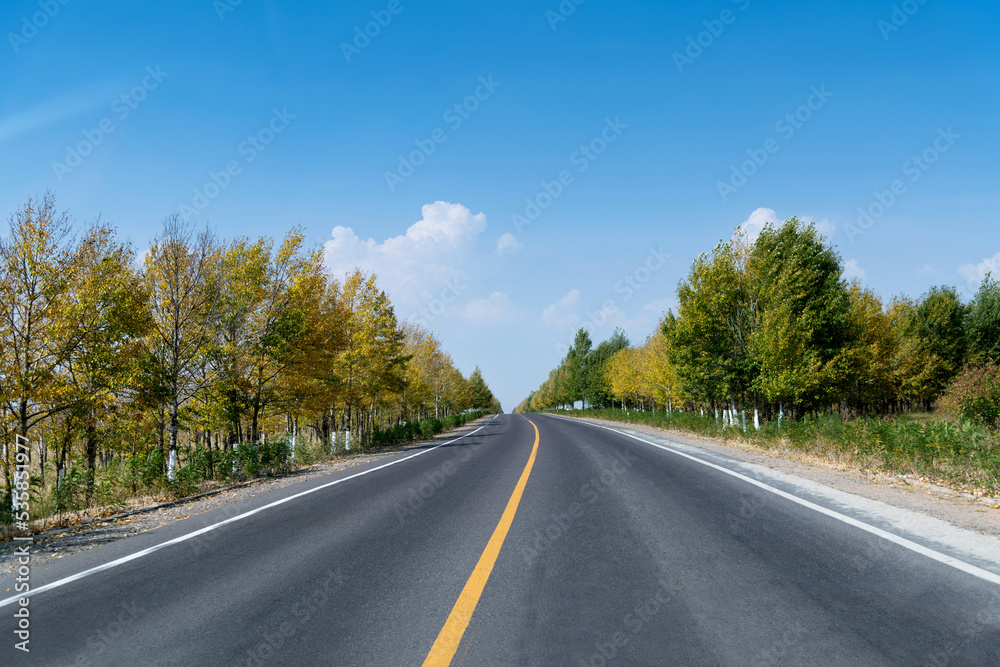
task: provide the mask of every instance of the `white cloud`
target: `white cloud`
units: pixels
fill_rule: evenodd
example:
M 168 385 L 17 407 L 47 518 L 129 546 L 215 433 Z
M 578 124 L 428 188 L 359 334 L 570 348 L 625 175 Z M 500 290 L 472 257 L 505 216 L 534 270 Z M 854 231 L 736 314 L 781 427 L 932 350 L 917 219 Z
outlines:
M 136 253 L 134 260 L 134 265 L 140 269 L 144 268 L 145 261 L 152 247 L 148 246 L 140 252 Z
M 496 249 L 497 254 L 501 256 L 518 254 L 523 249 L 524 245 L 515 236 L 510 233 L 505 233 L 498 239 Z
M 542 313 L 542 318 L 545 323 L 551 326 L 564 326 L 574 324 L 579 320 L 572 307 L 579 301 L 581 294 L 579 290 L 574 288 L 560 299 L 545 309 Z
M 845 262 L 842 277 L 849 282 L 855 279 L 862 281 L 866 278 L 866 271 L 858 265 L 857 259 L 850 259 Z
M 833 239 L 835 233 L 837 228 L 835 223 L 830 222 L 826 217 L 818 221 L 811 220 L 815 225 L 817 229 L 828 241 Z M 809 221 L 808 217 L 806 220 Z
M 958 272 L 964 277 L 971 287 L 978 287 L 989 272 L 994 279 L 1000 279 L 1000 251 L 992 257 L 987 258 L 977 264 L 966 264 L 959 267 Z
M 467 319 L 475 323 L 493 323 L 509 319 L 516 315 L 516 311 L 507 294 L 499 292 L 494 292 L 487 298 L 479 298 L 471 300 L 465 307 L 464 314 Z
M 761 207 L 752 212 L 747 220 L 742 223 L 739 228 L 751 243 L 756 241 L 764 227 L 770 223 L 775 225 L 783 221 L 778 218 L 775 210 Z M 820 233 L 828 240 L 832 239 L 836 230 L 836 225 L 825 218 L 816 220 L 809 216 L 800 216 L 803 221 L 807 223 L 812 222 Z
M 332 230 L 332 239 L 324 243 L 324 260 L 331 273 L 339 278 L 357 268 L 377 275 L 380 287 L 390 294 L 401 316 L 406 317 L 409 311 L 416 311 L 437 299 L 453 304 L 489 267 L 478 247 L 479 237 L 487 226 L 484 213 L 475 214 L 460 204 L 439 201 L 422 207 L 422 219 L 411 225 L 404 234 L 386 239 L 381 243 L 372 238 L 363 241 L 350 227 L 338 226 Z
M 752 242 L 756 240 L 765 226 L 770 223 L 774 223 L 778 222 L 776 212 L 772 209 L 762 207 L 757 209 L 751 213 L 747 220 L 740 225 L 739 229 L 746 234 L 749 241 Z
M 60 123 L 80 115 L 86 114 L 110 104 L 114 97 L 114 90 L 107 83 L 77 90 L 71 93 L 46 101 L 27 110 L 0 118 L 0 144 L 32 131 L 43 129 Z

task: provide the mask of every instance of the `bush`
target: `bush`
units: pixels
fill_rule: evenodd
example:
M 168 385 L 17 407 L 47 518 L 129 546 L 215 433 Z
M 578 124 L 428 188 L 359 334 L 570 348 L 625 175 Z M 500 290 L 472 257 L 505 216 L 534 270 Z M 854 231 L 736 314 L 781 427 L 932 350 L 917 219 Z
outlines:
M 291 445 L 287 439 L 267 441 L 259 445 L 260 461 L 260 469 L 264 471 L 269 475 L 285 473 L 289 472 L 291 468 Z
M 981 367 L 966 366 L 956 378 L 939 402 L 940 407 L 944 413 L 953 419 L 967 421 L 981 427 L 996 430 L 1000 427 L 1000 368 L 991 362 Z
M 486 414 L 484 410 L 451 415 L 444 418 L 435 418 L 424 420 L 404 423 L 383 429 L 377 429 L 372 433 L 370 442 L 372 446 L 391 446 L 412 441 L 418 439 L 429 439 L 447 429 L 459 427 Z

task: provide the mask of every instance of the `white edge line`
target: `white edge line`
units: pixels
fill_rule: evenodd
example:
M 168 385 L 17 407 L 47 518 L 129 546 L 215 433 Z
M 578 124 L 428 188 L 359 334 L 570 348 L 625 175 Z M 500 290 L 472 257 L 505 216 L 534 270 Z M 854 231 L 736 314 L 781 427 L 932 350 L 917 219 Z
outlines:
M 611 431 L 672 453 L 720 471 L 796 503 L 888 540 L 922 555 L 992 583 L 1000 585 L 1000 575 L 994 573 L 948 555 L 944 554 L 892 533 L 816 504 L 724 467 L 677 450 L 625 432 L 615 428 L 571 418 L 549 415 L 557 418 L 566 419 Z
M 235 516 L 225 520 L 134 553 L 31 590 L 19 595 L 0 600 L 0 608 L 13 604 L 22 598 L 30 598 L 36 595 L 115 567 L 227 525 L 293 500 L 321 490 L 411 459 L 474 434 L 486 427 L 484 425 L 459 437 L 400 459 L 309 489 Z

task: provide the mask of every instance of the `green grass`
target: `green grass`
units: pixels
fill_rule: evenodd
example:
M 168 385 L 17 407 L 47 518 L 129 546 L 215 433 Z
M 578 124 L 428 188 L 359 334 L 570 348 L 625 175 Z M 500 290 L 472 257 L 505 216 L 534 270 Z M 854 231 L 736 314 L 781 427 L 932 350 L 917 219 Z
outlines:
M 779 430 L 777 422 L 765 422 L 758 432 L 749 425 L 746 432 L 732 428 L 724 430 L 715 419 L 695 413 L 675 413 L 610 410 L 558 411 L 569 416 L 589 417 L 625 423 L 642 424 L 663 429 L 680 431 L 712 438 L 744 442 L 764 448 L 793 449 L 880 472 L 918 475 L 931 481 L 971 492 L 1000 496 L 1000 440 L 998 434 L 967 423 L 960 424 L 929 418 L 926 414 L 904 415 L 893 418 L 863 418 L 845 422 L 837 415 L 799 421 L 785 420 Z

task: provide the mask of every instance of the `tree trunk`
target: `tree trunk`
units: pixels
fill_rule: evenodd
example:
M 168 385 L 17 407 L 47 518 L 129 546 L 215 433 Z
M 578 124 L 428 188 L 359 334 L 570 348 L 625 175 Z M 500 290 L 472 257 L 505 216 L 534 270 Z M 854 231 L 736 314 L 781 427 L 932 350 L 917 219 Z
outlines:
M 96 421 L 92 411 L 87 417 L 87 421 L 85 429 L 85 445 L 87 468 L 86 498 L 89 505 L 95 486 L 95 478 L 96 474 L 95 465 L 97 450 L 96 427 Z
M 176 478 L 177 457 L 178 435 L 178 412 L 179 406 L 176 400 L 171 405 L 170 412 L 169 435 L 170 439 L 169 444 L 169 449 L 167 475 L 167 480 L 173 482 Z

